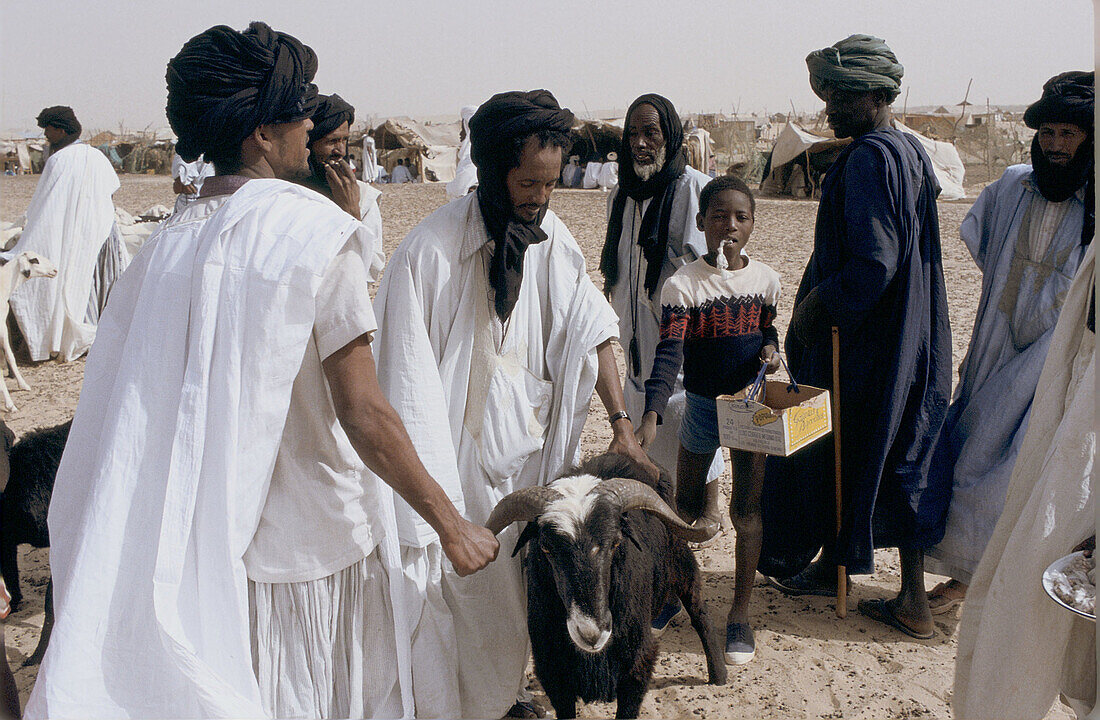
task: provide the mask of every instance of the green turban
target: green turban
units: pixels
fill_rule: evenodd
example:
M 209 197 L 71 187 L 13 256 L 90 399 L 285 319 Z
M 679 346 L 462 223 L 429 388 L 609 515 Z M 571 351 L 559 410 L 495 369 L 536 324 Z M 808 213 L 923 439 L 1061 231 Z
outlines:
M 810 53 L 806 58 L 812 90 L 823 100 L 826 85 L 848 92 L 869 92 L 879 90 L 887 91 L 889 103 L 898 96 L 904 69 L 883 39 L 857 33 L 829 47 Z

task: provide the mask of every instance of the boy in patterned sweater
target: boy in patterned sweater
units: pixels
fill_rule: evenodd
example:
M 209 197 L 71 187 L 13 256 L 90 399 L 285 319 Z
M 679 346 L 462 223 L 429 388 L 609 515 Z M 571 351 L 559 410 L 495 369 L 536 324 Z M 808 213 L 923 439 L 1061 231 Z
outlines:
M 780 278 L 774 270 L 759 261 L 750 261 L 743 251 L 754 226 L 755 201 L 750 188 L 738 177 L 723 176 L 709 182 L 700 194 L 697 225 L 705 234 L 709 254 L 677 270 L 662 287 L 660 338 L 650 378 L 646 381 L 646 410 L 636 435 L 643 448 L 652 442 L 682 363 L 686 405 L 680 432 L 676 498 L 680 512 L 691 522 L 704 515 L 717 533 L 719 516 L 717 483 L 705 484 L 706 472 L 719 446 L 716 396 L 736 393 L 752 383 L 763 362 L 771 373 L 779 368 L 778 334 L 773 324 L 780 292 Z M 726 662 L 745 664 L 755 656 L 755 643 L 747 612 L 762 541 L 760 505 L 765 459 L 763 454 L 730 449 L 733 483 L 730 513 L 735 530 L 735 592 L 726 627 Z

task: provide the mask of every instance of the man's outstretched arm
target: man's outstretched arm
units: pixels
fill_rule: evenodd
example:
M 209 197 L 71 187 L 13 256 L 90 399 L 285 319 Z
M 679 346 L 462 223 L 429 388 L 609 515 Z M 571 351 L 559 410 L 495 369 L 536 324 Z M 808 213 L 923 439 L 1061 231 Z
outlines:
M 463 518 L 443 490 L 423 466 L 398 415 L 384 396 L 378 383 L 369 337 L 364 334 L 323 360 L 323 368 L 330 387 L 337 416 L 350 441 L 364 463 L 403 498 L 439 535 L 443 550 L 460 576 L 468 575 L 484 567 L 498 555 L 499 543 L 490 531 Z

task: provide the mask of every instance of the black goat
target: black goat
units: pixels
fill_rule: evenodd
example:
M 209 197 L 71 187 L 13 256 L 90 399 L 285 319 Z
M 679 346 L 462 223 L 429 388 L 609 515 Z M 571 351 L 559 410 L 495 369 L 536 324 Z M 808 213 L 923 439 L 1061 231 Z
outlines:
M 576 717 L 576 701 L 617 701 L 617 718 L 636 718 L 650 681 L 659 646 L 651 631 L 652 618 L 671 600 L 681 600 L 704 647 L 710 684 L 725 685 L 727 675 L 721 640 L 705 611 L 699 567 L 685 540 L 710 534 L 683 522 L 669 506 L 671 482 L 663 471 L 655 487 L 648 473 L 628 458 L 609 453 L 587 461 L 547 487 L 528 488 L 508 495 L 495 508 L 486 526 L 497 533 L 512 522 L 527 522 L 515 550 L 530 542 L 526 560 L 528 591 L 528 623 L 536 674 L 559 718 Z
M 50 547 L 47 516 L 55 479 L 72 421 L 60 425 L 31 432 L 15 443 L 7 454 L 9 469 L 9 480 L 0 498 L 0 572 L 11 596 L 11 606 L 14 611 L 22 601 L 16 548 L 21 544 L 29 544 L 36 548 Z M 34 664 L 41 661 L 53 626 L 52 579 L 46 590 L 44 623 L 37 648 L 24 664 Z

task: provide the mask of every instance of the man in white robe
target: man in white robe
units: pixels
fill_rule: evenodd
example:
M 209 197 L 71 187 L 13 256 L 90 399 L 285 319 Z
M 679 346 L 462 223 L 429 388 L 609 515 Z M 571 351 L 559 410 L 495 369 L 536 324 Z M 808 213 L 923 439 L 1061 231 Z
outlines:
M 187 204 L 197 199 L 206 178 L 215 174 L 214 164 L 205 162 L 202 156 L 189 163 L 183 160 L 178 153 L 173 153 L 171 169 L 173 180 L 173 191 L 178 194 L 173 212 L 181 212 Z
M 545 91 L 499 93 L 481 106 L 471 121 L 472 156 L 480 174 L 478 190 L 443 207 L 414 228 L 391 257 L 378 297 L 380 324 L 385 330 L 378 347 L 379 382 L 403 419 L 424 462 L 473 522 L 485 522 L 497 501 L 518 488 L 548 483 L 579 457 L 580 437 L 594 387 L 608 410 L 614 434 L 612 448 L 646 462 L 625 413 L 610 340 L 616 336 L 617 317 L 587 276 L 584 258 L 572 235 L 547 205 L 558 178 L 572 116 Z M 420 588 L 420 607 L 409 606 L 416 625 L 412 642 L 414 691 L 418 716 L 500 718 L 518 698 L 528 658 L 525 592 L 519 558 L 502 559 L 475 578 L 460 578 L 438 564 L 434 533 L 399 504 L 398 521 L 407 571 Z M 500 536 L 504 547 L 513 546 L 519 530 L 509 529 Z M 410 363 L 410 354 L 435 357 L 432 365 Z M 445 702 L 457 689 L 458 704 Z
M 391 174 L 389 182 L 400 184 L 413 182 L 413 177 L 405 163 L 405 159 L 399 159 Z
M 618 185 L 607 200 L 608 227 L 600 267 L 605 279 L 605 290 L 619 318 L 619 341 L 625 355 L 626 371 L 623 392 L 629 414 L 639 424 L 645 408 L 645 382 L 650 376 L 659 338 L 661 289 L 665 280 L 679 268 L 708 253 L 705 238 L 696 223 L 699 194 L 710 178 L 687 165 L 683 150 L 683 127 L 672 103 L 658 94 L 643 94 L 628 109 L 619 157 Z M 654 441 L 645 448 L 656 463 L 675 475 L 680 453 L 679 433 L 685 402 L 681 371 Z M 720 497 L 716 480 L 725 465 L 722 453 L 716 453 L 705 472 L 708 481 L 705 517 L 720 523 Z
M 1011 476 L 1003 511 L 970 584 L 960 626 L 952 709 L 960 720 L 1018 720 L 1044 718 L 1060 693 L 1082 719 L 1096 701 L 1096 626 L 1050 601 L 1040 583 L 1044 569 L 1096 533 L 1096 509 L 1092 483 L 1096 446 L 1095 404 L 1095 245 L 1090 245 L 1062 308 L 1032 402 L 1030 422 Z
M 983 274 L 982 292 L 968 353 L 960 369 L 960 380 L 934 454 L 929 477 L 945 477 L 949 482 L 929 484 L 951 489 L 942 520 L 935 529 L 937 546 L 928 551 L 926 570 L 952 578 L 929 592 L 929 605 L 934 615 L 947 612 L 961 602 L 1003 507 L 1006 491 L 1029 421 L 1033 397 L 1065 295 L 1092 239 L 1092 220 L 1086 217 L 1093 203 L 1093 84 L 1092 73 L 1066 73 L 1047 81 L 1042 98 L 1025 112 L 1025 122 L 1037 131 L 1032 144 L 1032 165 L 1010 166 L 999 180 L 985 188 L 963 222 L 959 233 Z
M 365 292 L 367 230 L 328 200 L 289 181 L 308 174 L 306 143 L 317 57 L 295 39 L 255 22 L 243 34 L 221 25 L 198 35 L 168 64 L 168 115 L 185 158 L 204 152 L 222 174 L 206 180 L 203 197 L 160 229 L 117 285 L 88 361 L 85 382 L 53 493 L 50 511 L 56 625 L 26 712 L 27 717 L 350 717 L 412 715 L 412 702 L 401 576 L 390 484 L 433 526 L 457 573 L 470 573 L 493 559 L 497 544 L 488 531 L 466 522 L 419 462 L 400 421 L 377 387 L 369 342 L 376 323 Z
M 119 186 L 119 180 L 110 162 L 100 151 L 79 141 L 80 126 L 70 108 L 57 106 L 44 109 L 38 118 L 50 145 L 50 152 L 26 214 L 26 223 L 21 237 L 5 257 L 12 257 L 24 251 L 31 251 L 51 260 L 58 268 L 56 279 L 25 283 L 11 295 L 10 306 L 26 341 L 30 357 L 36 362 L 55 357 L 64 363 L 84 355 L 96 336 L 95 317 L 89 317 L 89 304 L 94 292 L 96 268 L 101 251 L 112 234 L 115 218 L 112 196 Z
M 354 107 L 337 95 L 318 95 L 317 108 L 312 118 L 313 126 L 309 133 L 309 162 L 311 174 L 302 184 L 324 195 L 365 225 L 373 242 L 370 252 L 369 268 L 370 282 L 380 279 L 385 260 L 382 232 L 382 220 L 378 202 L 381 192 L 367 183 L 356 179 L 348 160 L 347 147 L 351 125 L 354 121 Z
M 477 110 L 477 106 L 465 106 L 461 110 L 462 126 L 460 146 L 457 153 L 456 174 L 454 179 L 447 184 L 446 190 L 448 199 L 455 199 L 464 196 L 477 186 L 477 169 L 470 157 L 469 121 Z
M 369 135 L 363 136 L 362 169 L 362 179 L 367 183 L 371 183 L 379 181 L 379 167 L 377 162 L 376 145 L 374 138 Z

